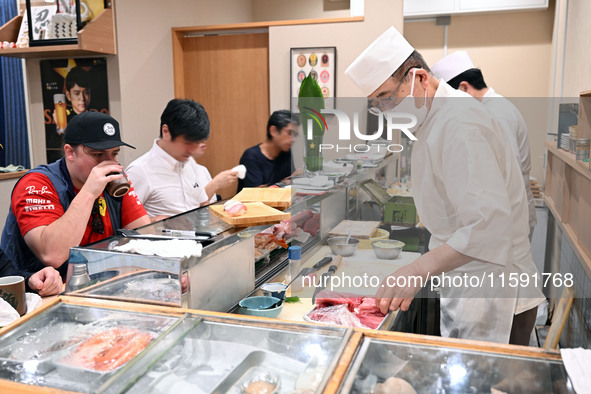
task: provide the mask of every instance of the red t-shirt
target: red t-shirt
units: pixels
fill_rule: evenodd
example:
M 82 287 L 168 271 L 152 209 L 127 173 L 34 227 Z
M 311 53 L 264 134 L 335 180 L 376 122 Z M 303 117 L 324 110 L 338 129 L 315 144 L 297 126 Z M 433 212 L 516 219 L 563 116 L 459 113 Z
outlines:
M 31 173 L 26 175 L 17 183 L 12 195 L 11 206 L 17 220 L 22 236 L 35 227 L 49 225 L 65 213 L 57 192 L 47 176 L 40 173 Z M 129 192 L 123 196 L 121 211 L 121 226 L 123 227 L 145 215 L 146 211 L 138 198 L 132 185 Z M 92 215 L 90 215 L 84 235 L 80 243 L 81 246 L 107 238 L 114 235 L 112 228 L 108 209 L 99 209 L 104 226 L 104 234 L 99 234 L 91 230 Z M 100 198 L 104 198 L 102 194 Z

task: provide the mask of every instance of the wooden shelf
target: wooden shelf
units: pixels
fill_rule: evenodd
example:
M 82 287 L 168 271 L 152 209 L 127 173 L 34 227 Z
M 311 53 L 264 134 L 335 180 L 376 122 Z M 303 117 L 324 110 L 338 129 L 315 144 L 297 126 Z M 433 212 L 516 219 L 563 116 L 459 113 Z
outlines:
M 115 30 L 113 11 L 112 8 L 107 8 L 78 32 L 78 44 L 40 46 L 24 48 L 8 48 L 0 49 L 0 56 L 23 58 L 51 58 L 84 57 L 106 55 L 116 55 Z M 0 28 L 0 41 L 16 42 L 22 20 L 22 16 L 16 16 Z
M 548 151 L 554 155 L 560 158 L 563 162 L 571 167 L 585 177 L 591 181 L 591 169 L 588 163 L 576 160 L 575 155 L 562 149 L 556 148 L 556 142 L 546 141 L 545 145 Z
M 546 177 L 545 194 L 547 205 L 565 234 L 571 242 L 576 255 L 582 263 L 589 277 L 591 277 L 591 227 L 588 220 L 591 216 L 591 171 L 588 164 L 576 160 L 574 155 L 558 148 L 550 142 L 546 142 L 546 147 L 548 151 L 548 162 L 546 170 Z
M 30 170 L 26 169 L 24 170 L 15 172 L 1 173 L 0 174 L 0 180 L 6 180 L 10 179 L 19 178 L 29 171 Z

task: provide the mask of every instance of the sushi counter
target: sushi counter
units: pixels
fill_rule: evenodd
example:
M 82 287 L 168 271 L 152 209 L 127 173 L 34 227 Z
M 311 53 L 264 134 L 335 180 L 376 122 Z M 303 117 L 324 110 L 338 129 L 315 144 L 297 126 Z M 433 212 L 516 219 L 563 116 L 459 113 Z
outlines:
M 404 249 L 395 260 L 378 259 L 370 245 L 370 239 L 387 239 L 389 234 L 363 213 L 363 204 L 371 199 L 359 185 L 371 178 L 385 185 L 392 180 L 392 156 L 376 167 L 345 177 L 326 190 L 291 195 L 291 205 L 284 210 L 292 219 L 274 224 L 256 223 L 247 227 L 235 226 L 205 206 L 71 251 L 65 293 L 0 330 L 0 392 L 167 393 L 392 393 L 450 392 L 454 393 L 573 392 L 558 352 L 522 347 L 390 332 L 395 314 L 381 315 L 373 302 L 374 288 L 364 287 L 316 290 L 316 285 L 291 286 L 288 296 L 297 296 L 300 302 L 284 304 L 275 319 L 238 314 L 240 299 L 261 294 L 262 284 L 285 281 L 288 270 L 287 244 L 301 247 L 301 268 L 309 268 L 323 260 L 329 263 L 307 276 L 311 281 L 331 272 L 353 277 L 368 273 L 381 278 L 421 255 Z M 352 256 L 336 256 L 325 241 L 352 224 L 366 232 Z M 354 323 L 345 325 L 339 320 L 322 320 L 323 307 L 336 308 Z M 348 297 L 344 304 L 337 297 Z
M 431 392 L 474 393 L 529 393 L 550 392 L 573 393 L 559 353 L 524 347 L 361 329 L 293 322 L 171 307 L 76 297 L 62 296 L 0 331 L 0 391 L 4 392 L 163 393 L 177 392 L 206 393 L 414 393 Z

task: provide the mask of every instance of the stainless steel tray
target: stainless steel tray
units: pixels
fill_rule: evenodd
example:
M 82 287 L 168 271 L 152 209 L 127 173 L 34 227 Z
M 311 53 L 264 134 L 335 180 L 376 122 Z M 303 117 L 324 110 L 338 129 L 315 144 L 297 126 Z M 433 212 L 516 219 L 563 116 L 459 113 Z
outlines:
M 243 392 L 242 386 L 253 379 L 262 378 L 267 375 L 271 375 L 277 377 L 279 381 L 279 386 L 276 392 L 290 391 L 294 389 L 298 375 L 304 370 L 305 365 L 297 360 L 266 351 L 254 351 L 247 356 L 242 362 L 227 375 L 224 379 L 212 392 L 212 394 L 217 394 L 234 393 L 238 394 Z
M 75 292 L 76 295 L 109 299 L 124 299 L 129 301 L 142 302 L 147 302 L 169 306 L 180 306 L 181 302 L 181 289 L 180 278 L 176 275 L 167 272 L 159 271 L 142 271 L 129 274 L 117 276 L 109 280 L 104 281 Z

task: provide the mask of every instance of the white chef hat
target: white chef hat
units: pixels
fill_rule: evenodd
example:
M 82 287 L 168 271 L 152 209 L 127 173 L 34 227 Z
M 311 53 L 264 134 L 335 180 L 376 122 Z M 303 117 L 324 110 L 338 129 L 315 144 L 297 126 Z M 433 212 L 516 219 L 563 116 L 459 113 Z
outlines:
M 359 87 L 366 96 L 372 93 L 388 79 L 404 62 L 412 53 L 414 49 L 401 34 L 392 26 L 381 35 L 358 56 L 345 72 Z
M 475 67 L 466 51 L 457 51 L 443 58 L 431 67 L 431 70 L 434 76 L 447 82 L 462 73 Z

